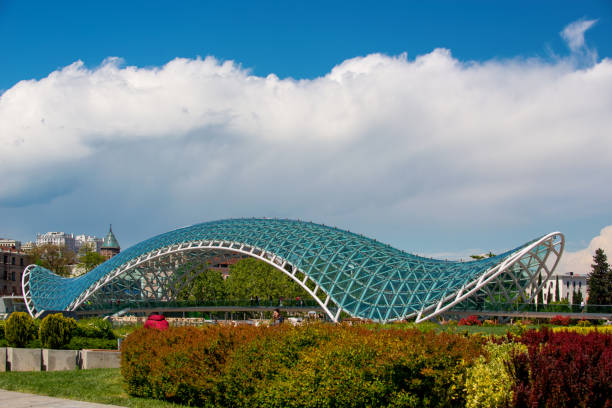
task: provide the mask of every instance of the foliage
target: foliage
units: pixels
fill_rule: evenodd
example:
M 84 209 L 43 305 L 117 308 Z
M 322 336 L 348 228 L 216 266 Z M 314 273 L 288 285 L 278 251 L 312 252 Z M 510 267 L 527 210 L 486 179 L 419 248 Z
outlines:
M 43 244 L 45 245 L 35 246 L 29 251 L 29 254 L 32 258 L 32 262 L 38 265 L 46 268 L 61 276 L 68 276 L 70 273 L 68 266 L 76 263 L 76 256 L 74 252 L 66 247 L 50 244 Z
M 35 338 L 37 330 L 36 324 L 29 314 L 24 312 L 14 312 L 9 317 L 5 324 L 5 336 L 10 347 L 23 347 L 31 340 Z
M 0 320 L 0 340 L 4 340 L 6 338 L 5 335 L 5 322 L 4 320 Z
M 594 326 L 580 327 L 573 326 L 575 327 L 558 327 L 552 328 L 553 332 L 568 331 L 577 333 L 585 335 L 590 333 L 595 332 L 612 335 L 612 326 Z
M 263 303 L 272 300 L 276 302 L 282 299 L 308 298 L 309 296 L 296 282 L 272 266 L 260 260 L 252 258 L 245 258 L 230 266 L 229 276 L 224 280 L 221 273 L 215 270 L 205 269 L 203 264 L 194 268 L 196 275 L 190 282 L 183 287 L 178 296 L 178 300 L 189 300 L 201 302 L 230 301 L 241 301 L 258 297 Z M 185 274 L 186 279 L 193 275 Z
M 386 328 L 382 330 L 372 330 L 362 326 L 334 326 L 317 324 L 295 327 L 286 324 L 270 328 L 209 326 L 202 329 L 190 328 L 171 328 L 165 331 L 137 330 L 122 343 L 122 372 L 126 380 L 128 392 L 134 395 L 152 397 L 194 405 L 208 405 L 232 407 L 262 406 L 277 407 L 352 406 L 463 406 L 465 393 L 463 383 L 467 367 L 483 352 L 480 338 L 446 333 L 424 332 L 413 329 Z
M 100 318 L 91 318 L 89 319 L 83 319 L 78 321 L 75 329 L 73 335 L 79 337 L 93 338 L 100 339 L 115 340 L 116 336 L 113 331 L 111 322 Z
M 612 272 L 607 261 L 607 257 L 603 250 L 600 248 L 597 249 L 593 258 L 592 270 L 587 279 L 588 291 L 588 304 L 593 305 L 607 305 L 612 304 Z
M 227 295 L 227 289 L 221 272 L 211 269 L 206 269 L 200 273 L 187 285 L 180 291 L 178 298 L 180 300 L 189 300 L 201 302 L 212 302 L 225 299 Z
M 553 325 L 563 326 L 567 326 L 570 324 L 571 318 L 568 316 L 566 316 L 557 315 L 552 318 L 551 317 L 550 323 Z
M 484 346 L 489 358 L 480 355 L 472 367 L 468 368 L 465 385 L 466 393 L 466 408 L 484 408 L 505 407 L 512 399 L 512 374 L 509 370 L 510 366 L 508 364 L 515 353 L 527 351 L 527 347 L 519 343 L 504 343 L 500 344 L 490 343 Z
M 87 251 L 83 254 L 80 254 L 79 259 L 78 267 L 84 271 L 85 273 L 90 271 L 102 263 L 106 261 L 106 258 L 99 253 L 95 251 Z
M 118 344 L 116 339 L 110 339 L 94 338 L 74 336 L 68 344 L 63 348 L 71 350 L 94 349 L 99 349 L 116 350 Z
M 72 337 L 74 329 L 76 328 L 76 321 L 71 318 L 66 318 L 60 313 L 47 315 L 41 322 L 39 329 L 39 338 L 43 347 L 53 349 L 59 349 L 65 347 L 70 341 Z
M 545 328 L 539 331 L 530 330 L 520 337 L 516 339 L 527 346 L 529 352 L 514 354 L 510 364 L 514 379 L 514 406 L 519 407 L 607 407 L 612 405 L 612 335 L 593 331 L 585 336 L 571 331 L 552 331 Z
M 272 266 L 262 261 L 252 258 L 246 258 L 238 262 L 230 267 L 230 274 L 226 280 L 227 294 L 229 300 L 235 300 L 248 299 L 254 296 L 258 296 L 261 300 L 270 299 L 277 300 L 281 298 L 288 299 L 293 299 L 299 296 L 303 298 L 309 296 L 301 287 L 290 278 Z
M 458 326 L 479 326 L 482 324 L 476 315 L 471 315 L 466 318 L 463 318 L 459 320 Z
M 591 322 L 589 320 L 585 319 L 580 319 L 582 320 L 578 321 L 577 325 L 581 327 L 586 327 L 591 326 Z

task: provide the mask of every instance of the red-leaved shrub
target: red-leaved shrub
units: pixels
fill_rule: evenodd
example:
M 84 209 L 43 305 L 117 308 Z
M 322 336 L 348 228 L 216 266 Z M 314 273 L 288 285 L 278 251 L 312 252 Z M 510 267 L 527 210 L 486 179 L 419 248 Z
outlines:
M 459 323 L 457 324 L 460 326 L 479 326 L 482 324 L 476 315 L 470 315 L 469 317 L 460 319 Z
M 570 320 L 571 320 L 569 316 L 565 316 L 557 315 L 552 318 L 551 319 L 550 323 L 554 325 L 567 326 L 570 324 Z
M 531 330 L 513 339 L 527 345 L 528 353 L 515 354 L 510 363 L 510 370 L 515 376 L 514 397 L 514 406 L 519 407 L 612 407 L 612 335 L 593 332 L 586 335 L 566 331 L 554 332 L 545 328 L 539 331 Z

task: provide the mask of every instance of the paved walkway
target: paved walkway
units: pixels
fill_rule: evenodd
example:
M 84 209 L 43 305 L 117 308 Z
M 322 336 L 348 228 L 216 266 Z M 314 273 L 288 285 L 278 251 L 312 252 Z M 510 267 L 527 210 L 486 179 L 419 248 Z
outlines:
M 43 408 L 103 408 L 120 407 L 113 405 L 107 405 L 95 403 L 71 400 L 57 398 L 31 394 L 2 390 L 0 390 L 0 407 L 11 408 L 35 408 L 39 407 Z

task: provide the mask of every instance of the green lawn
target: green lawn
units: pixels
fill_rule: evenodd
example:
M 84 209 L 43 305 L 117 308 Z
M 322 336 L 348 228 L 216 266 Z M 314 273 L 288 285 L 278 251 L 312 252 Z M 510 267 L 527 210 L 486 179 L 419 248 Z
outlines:
M 123 389 L 123 380 L 119 369 L 94 369 L 90 370 L 59 371 L 53 372 L 0 372 L 0 389 L 30 393 L 77 400 L 139 408 L 157 408 L 184 407 L 180 405 L 155 400 L 131 397 Z

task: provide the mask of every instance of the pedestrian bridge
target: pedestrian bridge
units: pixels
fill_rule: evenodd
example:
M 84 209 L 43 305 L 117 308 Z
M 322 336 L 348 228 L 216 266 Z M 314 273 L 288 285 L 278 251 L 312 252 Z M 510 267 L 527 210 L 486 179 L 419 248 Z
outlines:
M 354 317 L 385 321 L 413 318 L 418 322 L 437 316 L 457 305 L 466 308 L 473 304 L 478 310 L 488 303 L 513 302 L 529 303 L 533 294 L 537 293 L 538 276 L 542 275 L 541 288 L 558 264 L 564 248 L 564 235 L 555 231 L 494 257 L 466 262 L 440 260 L 414 255 L 362 235 L 316 223 L 283 219 L 229 219 L 203 223 L 171 231 L 146 240 L 129 248 L 86 274 L 75 278 L 63 278 L 38 265 L 28 265 L 21 279 L 25 303 L 30 314 L 36 316 L 46 311 L 77 311 L 107 304 L 161 301 L 172 302 L 186 285 L 214 259 L 221 257 L 249 256 L 266 262 L 291 278 L 306 291 L 331 320 L 337 321 L 342 311 Z

